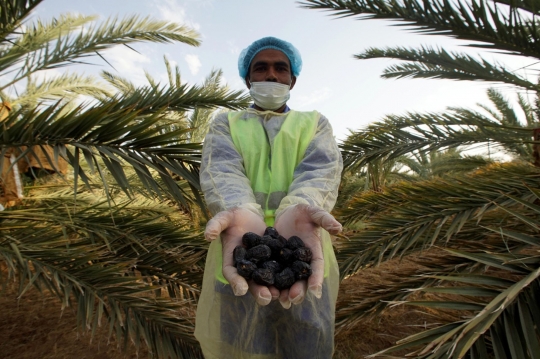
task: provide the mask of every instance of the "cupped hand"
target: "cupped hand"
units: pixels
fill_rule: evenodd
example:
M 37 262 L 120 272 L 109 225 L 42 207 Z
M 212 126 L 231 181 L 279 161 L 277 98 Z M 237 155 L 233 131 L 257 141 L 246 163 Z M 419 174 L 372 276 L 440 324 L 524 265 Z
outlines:
M 270 303 L 272 299 L 277 299 L 279 295 L 279 291 L 274 287 L 268 287 L 259 285 L 251 280 L 248 281 L 243 277 L 239 275 L 234 265 L 233 252 L 236 247 L 242 245 L 242 236 L 247 232 L 252 232 L 262 236 L 267 226 L 260 216 L 244 208 L 234 208 L 229 210 L 217 213 L 207 224 L 205 231 L 205 237 L 208 241 L 212 241 L 221 236 L 223 261 L 222 270 L 224 278 L 229 282 L 235 295 L 240 296 L 245 295 L 249 290 L 259 305 L 266 305 Z
M 279 298 L 280 302 L 284 308 L 289 308 L 291 304 L 300 304 L 304 299 L 307 289 L 311 292 L 319 299 L 322 295 L 322 286 L 324 278 L 324 261 L 320 229 L 323 228 L 331 234 L 338 234 L 342 229 L 341 224 L 329 213 L 320 207 L 303 204 L 298 204 L 289 207 L 280 213 L 275 223 L 275 228 L 280 234 L 286 238 L 293 236 L 297 236 L 301 238 L 307 247 L 311 250 L 313 255 L 311 263 L 312 273 L 309 279 L 296 282 L 289 290 L 281 290 Z

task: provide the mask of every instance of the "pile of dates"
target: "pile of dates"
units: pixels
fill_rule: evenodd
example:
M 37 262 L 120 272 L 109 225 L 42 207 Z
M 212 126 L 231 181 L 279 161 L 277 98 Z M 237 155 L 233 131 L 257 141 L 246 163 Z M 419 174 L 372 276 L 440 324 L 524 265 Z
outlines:
M 312 257 L 312 253 L 310 249 L 306 247 L 302 240 L 298 236 L 293 236 L 287 239 L 280 235 L 274 227 L 266 227 L 263 237 L 251 232 L 245 233 L 242 238 L 243 246 L 237 246 L 234 250 L 233 255 L 235 265 L 239 274 L 247 279 L 252 279 L 258 284 L 268 286 L 274 286 L 280 290 L 290 288 L 296 281 L 308 278 L 312 272 L 310 264 Z

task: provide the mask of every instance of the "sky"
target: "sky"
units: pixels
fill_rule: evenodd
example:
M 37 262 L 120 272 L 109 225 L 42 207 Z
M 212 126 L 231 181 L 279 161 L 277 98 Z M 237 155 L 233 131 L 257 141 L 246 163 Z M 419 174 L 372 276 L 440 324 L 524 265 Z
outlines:
M 273 36 L 289 41 L 300 51 L 303 61 L 303 68 L 288 103 L 295 110 L 317 110 L 330 119 L 337 140 L 344 140 L 351 130 L 358 130 L 391 114 L 398 115 L 410 112 L 442 112 L 449 106 L 475 108 L 477 103 L 488 103 L 485 91 L 494 86 L 510 98 L 515 97 L 515 90 L 506 85 L 487 83 L 429 79 L 382 79 L 380 75 L 386 67 L 399 62 L 389 59 L 356 60 L 352 56 L 372 47 L 404 46 L 416 48 L 422 46 L 442 47 L 447 50 L 474 53 L 479 51 L 463 46 L 469 43 L 443 36 L 419 35 L 400 22 L 379 20 L 360 20 L 353 17 L 337 18 L 324 11 L 303 9 L 293 0 L 94 0 L 90 1 L 72 0 L 45 0 L 36 10 L 31 19 L 49 20 L 65 13 L 76 13 L 99 16 L 99 21 L 112 17 L 122 18 L 131 15 L 138 15 L 185 24 L 192 27 L 200 34 L 201 46 L 195 47 L 180 43 L 168 44 L 139 43 L 133 46 L 137 52 L 120 45 L 102 53 L 110 65 L 98 58 L 93 61 L 97 65 L 69 67 L 70 71 L 84 72 L 89 75 L 99 75 L 100 71 L 105 70 L 127 78 L 138 84 L 145 84 L 144 70 L 165 83 L 167 79 L 163 56 L 167 57 L 172 64 L 179 66 L 183 81 L 193 84 L 200 84 L 212 69 L 222 69 L 225 83 L 233 89 L 243 90 L 246 86 L 238 74 L 237 64 L 240 51 L 259 38 Z M 538 76 L 532 67 L 526 67 L 537 60 L 484 52 L 483 57 L 508 64 L 509 68 L 523 75 Z M 53 74 L 62 70 L 52 70 Z

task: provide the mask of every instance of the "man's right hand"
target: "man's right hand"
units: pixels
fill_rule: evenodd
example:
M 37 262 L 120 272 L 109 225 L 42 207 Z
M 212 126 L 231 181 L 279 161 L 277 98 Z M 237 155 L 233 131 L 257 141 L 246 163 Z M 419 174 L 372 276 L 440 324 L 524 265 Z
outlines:
M 205 237 L 208 241 L 212 241 L 221 236 L 223 252 L 223 265 L 222 270 L 224 278 L 229 282 L 236 296 L 241 296 L 246 294 L 249 288 L 249 290 L 259 305 L 266 305 L 270 303 L 272 299 L 277 299 L 279 296 L 279 291 L 274 287 L 268 287 L 259 285 L 250 280 L 248 281 L 237 273 L 237 269 L 234 265 L 233 252 L 235 247 L 242 245 L 242 236 L 247 232 L 252 232 L 262 236 L 266 228 L 266 224 L 260 216 L 244 208 L 234 208 L 229 210 L 217 213 L 207 224 L 205 232 Z

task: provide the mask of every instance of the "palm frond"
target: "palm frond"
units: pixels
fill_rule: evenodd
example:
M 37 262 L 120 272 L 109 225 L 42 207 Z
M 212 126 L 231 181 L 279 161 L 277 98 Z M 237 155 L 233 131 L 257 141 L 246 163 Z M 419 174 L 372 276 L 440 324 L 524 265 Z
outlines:
M 102 71 L 101 74 L 102 78 L 106 80 L 110 84 L 123 94 L 133 94 L 136 90 L 136 86 L 129 80 L 125 78 L 107 71 Z
M 15 76 L 8 82 L 0 86 L 1 91 L 37 71 L 65 66 L 71 63 L 97 54 L 113 46 L 121 44 L 127 45 L 134 42 L 147 41 L 162 43 L 168 43 L 178 41 L 194 46 L 199 46 L 198 34 L 194 30 L 182 25 L 133 16 L 119 20 L 114 18 L 107 20 L 100 24 L 84 28 L 75 36 L 68 33 L 59 33 L 61 26 L 57 26 L 55 19 L 49 24 L 39 24 L 29 28 L 24 34 L 13 40 L 13 45 L 0 52 L 0 72 L 4 72 L 16 65 L 21 65 Z M 75 23 L 79 24 L 93 20 L 89 17 L 65 17 L 61 25 Z M 51 35 L 43 38 L 43 33 Z
M 540 347 L 538 339 L 540 318 L 535 300 L 540 293 L 540 258 L 538 254 L 540 222 L 538 218 L 540 207 L 537 203 L 540 192 L 533 187 L 524 186 L 521 195 L 510 195 L 511 191 L 498 191 L 500 199 L 491 201 L 486 194 L 490 191 L 496 191 L 494 183 L 486 180 L 484 192 L 477 195 L 492 204 L 491 209 L 484 207 L 475 218 L 466 219 L 454 217 L 451 223 L 445 224 L 445 228 L 456 230 L 454 236 L 438 243 L 447 247 L 446 254 L 429 251 L 418 255 L 415 260 L 419 265 L 405 271 L 405 276 L 411 279 L 387 277 L 381 284 L 367 284 L 362 290 L 351 294 L 349 304 L 338 308 L 340 329 L 349 329 L 365 316 L 374 314 L 393 305 L 406 305 L 437 310 L 451 310 L 455 313 L 453 321 L 398 341 L 396 345 L 373 355 L 377 356 L 399 350 L 409 350 L 408 356 L 416 358 L 461 358 L 467 355 L 479 355 L 479 350 L 485 353 L 480 358 L 500 358 L 507 357 L 534 358 Z M 388 212 L 380 215 L 386 217 L 386 234 L 396 233 L 402 230 L 388 225 L 412 215 L 414 211 L 402 208 L 414 206 L 410 202 L 398 204 Z M 365 252 L 372 256 L 367 264 L 374 264 L 384 256 L 376 253 L 389 242 L 382 241 L 366 246 Z M 464 202 L 452 197 L 455 208 L 467 212 Z M 364 224 L 368 227 L 376 227 L 380 217 L 376 215 Z M 442 229 L 434 234 L 442 239 L 448 234 Z M 393 248 L 415 245 L 395 242 Z M 452 188 L 445 187 L 445 191 L 454 192 Z M 432 237 L 424 232 L 418 236 Z M 441 208 L 451 208 L 447 204 Z M 502 216 L 497 211 L 508 214 Z
M 120 186 L 129 194 L 129 185 L 125 177 L 124 164 L 134 169 L 149 193 L 160 195 L 170 193 L 176 200 L 185 205 L 185 194 L 172 178 L 171 174 L 187 180 L 195 192 L 199 188 L 198 169 L 200 154 L 200 144 L 186 144 L 183 138 L 186 130 L 160 131 L 168 126 L 159 124 L 165 112 L 172 110 L 185 111 L 196 107 L 209 108 L 220 106 L 231 108 L 245 107 L 248 103 L 248 98 L 240 92 L 223 89 L 216 91 L 197 86 L 189 87 L 185 85 L 179 88 L 159 88 L 143 87 L 131 94 L 120 94 L 110 99 L 88 106 L 81 105 L 70 111 L 63 111 L 65 104 L 25 112 L 15 111 L 4 121 L 5 129 L 3 139 L 0 143 L 1 148 L 27 146 L 18 158 L 34 155 L 32 146 L 46 145 L 55 146 L 55 157 L 63 156 L 73 168 L 76 174 L 75 187 L 79 176 L 88 185 L 87 175 L 81 170 L 80 163 L 84 159 L 91 169 L 96 168 L 101 174 L 104 169 L 95 159 L 100 158 Z M 149 171 L 155 171 L 165 183 L 165 188 L 159 186 Z
M 523 112 L 525 116 L 526 122 L 528 127 L 534 127 L 539 122 L 535 116 L 534 109 L 528 101 L 520 94 L 518 94 L 518 103 Z
M 419 49 L 410 49 L 402 47 L 395 47 L 382 49 L 374 48 L 369 48 L 362 53 L 354 56 L 358 59 L 391 58 L 407 61 L 405 64 L 394 65 L 385 69 L 380 77 L 387 78 L 432 78 L 458 80 L 466 80 L 496 82 L 506 83 L 524 88 L 529 90 L 538 91 L 538 85 L 508 70 L 502 65 L 495 65 L 482 58 L 477 59 L 470 55 L 457 53 L 448 52 L 443 49 L 435 49 L 428 47 L 423 47 Z
M 31 12 L 43 0 L 5 0 L 0 10 L 0 42 L 6 42 L 8 39 L 8 35 L 13 33 L 13 31 L 19 27 L 24 20 Z
M 538 341 L 538 317 L 533 315 L 537 304 L 531 300 L 540 294 L 540 267 L 509 285 L 503 286 L 494 291 L 481 290 L 482 286 L 469 288 L 457 287 L 437 291 L 474 299 L 471 306 L 460 306 L 465 309 L 473 310 L 475 314 L 464 320 L 450 324 L 417 334 L 399 341 L 396 346 L 387 349 L 373 355 L 372 357 L 397 350 L 425 345 L 420 349 L 415 350 L 408 356 L 418 358 L 461 358 L 474 351 L 478 355 L 479 346 L 484 347 L 483 354 L 478 358 L 502 358 L 506 357 L 519 358 L 535 358 L 540 348 Z M 438 301 L 418 302 L 412 301 L 405 304 L 420 306 L 439 307 L 445 303 Z M 444 306 L 460 310 L 459 302 L 453 300 Z M 485 298 L 490 298 L 489 302 L 484 302 Z M 498 328 L 506 328 L 501 333 Z M 449 281 L 454 279 L 441 277 Z M 522 342 L 523 346 L 515 345 Z
M 508 126 L 488 118 L 480 113 L 465 109 L 451 108 L 447 112 L 439 114 L 434 113 L 424 114 L 410 113 L 405 116 L 388 115 L 382 122 L 370 125 L 360 132 L 353 132 L 341 146 L 345 167 L 358 168 L 365 166 L 369 162 L 380 159 L 390 160 L 415 151 L 430 152 L 442 149 L 449 149 L 474 144 L 476 148 L 489 146 L 510 149 L 517 148 L 521 149 L 523 145 L 532 143 L 532 130 L 518 126 Z
M 509 103 L 507 99 L 505 99 L 503 95 L 499 92 L 494 89 L 488 89 L 487 94 L 492 103 L 495 105 L 499 113 L 501 113 L 501 122 L 503 125 L 514 126 L 519 126 L 520 124 L 516 114 Z
M 475 171 L 493 164 L 495 163 L 494 161 L 484 157 L 485 156 L 474 155 L 476 156 L 470 155 L 472 156 L 466 156 L 455 158 L 451 158 L 440 160 L 436 160 L 432 162 L 432 175 L 437 176 L 443 177 L 449 174 L 454 174 L 460 172 L 470 172 Z
M 522 206 L 524 201 L 528 203 L 536 201 L 536 196 L 530 189 L 538 179 L 539 173 L 531 165 L 498 165 L 471 175 L 450 176 L 429 181 L 405 183 L 392 187 L 387 187 L 382 193 L 366 192 L 347 202 L 348 207 L 340 211 L 340 219 L 346 224 L 362 221 L 366 229 L 350 237 L 347 242 L 339 242 L 337 246 L 340 272 L 343 277 L 353 274 L 366 265 L 372 265 L 397 256 L 403 256 L 423 250 L 435 245 L 448 246 L 456 240 L 461 247 L 466 246 L 473 248 L 488 236 L 483 228 L 477 225 L 482 222 L 501 221 L 498 206 Z M 512 198 L 504 194 L 512 194 Z
M 197 343 L 192 336 L 193 320 L 187 315 L 177 315 L 185 312 L 190 302 L 175 301 L 169 299 L 149 296 L 148 293 L 160 289 L 158 285 L 150 286 L 136 276 L 128 274 L 134 263 L 127 259 L 123 260 L 116 256 L 104 256 L 103 251 L 93 246 L 76 243 L 68 238 L 60 238 L 52 240 L 50 231 L 44 230 L 35 232 L 51 242 L 46 245 L 34 242 L 29 238 L 23 243 L 4 239 L 0 245 L 0 256 L 10 269 L 10 276 L 16 276 L 22 295 L 28 286 L 34 285 L 39 289 L 46 289 L 52 292 L 68 306 L 76 306 L 79 324 L 95 329 L 101 322 L 103 317 L 107 319 L 111 334 L 114 333 L 120 342 L 135 341 L 137 349 L 143 340 L 148 344 L 151 351 L 158 358 L 176 357 L 181 358 L 202 358 L 197 349 Z M 73 296 L 75 303 L 70 303 Z
M 87 241 L 89 245 L 109 250 L 109 255 L 115 255 L 132 264 L 131 269 L 140 272 L 153 285 L 157 283 L 166 287 L 171 296 L 185 298 L 197 298 L 202 280 L 202 268 L 207 249 L 207 245 L 200 234 L 190 229 L 189 220 L 186 215 L 179 215 L 177 209 L 140 200 L 115 200 L 113 212 L 105 200 L 97 203 L 95 196 L 79 195 L 75 205 L 71 193 L 66 193 L 61 197 L 56 190 L 53 196 L 32 197 L 24 201 L 24 207 L 2 212 L 0 216 L 5 236 L 13 239 L 17 238 L 20 243 L 31 243 L 32 230 L 41 231 L 46 227 L 50 242 L 57 237 L 71 238 L 74 243 Z
M 68 36 L 72 32 L 77 31 L 80 27 L 97 19 L 97 16 L 89 16 L 69 14 L 70 15 L 62 15 L 58 18 L 53 19 L 47 23 L 38 20 L 33 24 L 25 24 L 25 29 L 20 33 L 10 33 L 7 38 L 9 45 L 0 50 L 0 71 L 6 73 L 18 71 L 20 79 L 24 71 L 24 65 L 28 60 L 29 55 L 45 49 L 52 51 L 48 47 L 62 36 Z M 16 67 L 23 67 L 18 69 Z
M 202 142 L 208 131 L 211 122 L 217 110 L 201 108 L 196 108 L 188 118 L 188 121 L 192 130 L 190 133 L 190 142 Z M 213 69 L 205 79 L 203 85 L 207 88 L 216 90 L 223 86 L 222 83 L 222 70 L 217 70 Z M 178 76 L 176 81 L 179 81 Z
M 346 295 L 346 300 L 339 301 L 336 311 L 336 328 L 337 332 L 354 330 L 362 321 L 376 316 L 386 310 L 391 310 L 397 305 L 405 304 L 408 300 L 418 303 L 427 299 L 448 301 L 451 294 L 462 301 L 473 296 L 494 297 L 501 292 L 501 287 L 508 287 L 516 282 L 496 276 L 501 273 L 490 270 L 489 274 L 485 274 L 486 268 L 484 264 L 450 255 L 446 252 L 430 250 L 420 253 L 409 260 L 407 265 L 394 261 L 386 263 L 384 269 L 374 268 L 363 269 L 367 271 L 372 271 L 374 275 L 380 272 L 382 277 L 380 282 L 373 282 L 363 283 L 359 289 L 349 291 Z M 437 320 L 449 323 L 462 317 L 453 313 L 439 313 Z M 452 285 L 443 286 L 452 280 Z
M 169 81 L 169 84 L 172 88 L 173 86 L 180 87 L 181 85 L 181 79 L 180 70 L 178 66 L 175 66 L 175 71 L 173 75 L 173 73 L 170 62 L 166 56 L 164 56 L 164 60 L 166 68 Z
M 103 197 L 96 196 L 103 190 L 95 187 L 92 194 L 81 192 L 74 203 L 70 185 L 61 182 L 48 184 L 49 191 L 33 187 L 21 205 L 0 212 L 0 257 L 10 270 L 10 276 L 18 279 L 20 296 L 31 286 L 54 293 L 63 303 L 77 308 L 79 325 L 95 330 L 104 317 L 109 322 L 110 334 L 114 333 L 120 342 L 130 340 L 138 346 L 145 342 L 156 357 L 201 358 L 197 344 L 193 336 L 193 324 L 194 306 L 199 294 L 207 245 L 200 233 L 192 231 L 190 220 L 174 207 L 140 198 L 131 200 L 117 195 L 112 209 Z
M 540 58 L 540 48 L 536 20 L 530 20 L 529 14 L 522 14 L 514 4 L 507 9 L 501 9 L 492 2 L 481 0 L 475 0 L 468 2 L 461 0 L 453 2 L 442 0 L 427 1 L 409 0 L 392 1 L 380 0 L 303 0 L 298 2 L 304 8 L 330 11 L 333 15 L 342 17 L 363 15 L 359 19 L 394 19 L 403 21 L 404 25 L 424 34 L 442 34 L 466 40 L 484 42 L 480 44 L 469 44 L 473 46 L 489 49 L 497 49 L 532 57 Z
M 67 97 L 70 98 L 80 95 L 90 96 L 99 98 L 104 97 L 109 97 L 113 94 L 103 86 L 103 84 L 97 83 L 93 77 L 88 77 L 73 73 L 65 73 L 60 76 L 44 80 L 38 83 L 29 78 L 25 92 L 21 93 L 15 100 L 11 102 L 12 106 L 28 106 L 32 105 L 34 108 L 37 104 L 47 100 L 56 100 Z
M 516 0 L 518 1 L 512 0 L 513 1 L 507 0 L 494 0 L 495 2 L 500 3 L 511 6 L 516 8 L 525 10 L 531 13 L 538 14 L 540 11 L 540 2 L 537 0 Z

